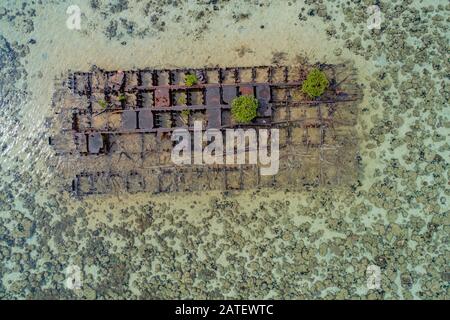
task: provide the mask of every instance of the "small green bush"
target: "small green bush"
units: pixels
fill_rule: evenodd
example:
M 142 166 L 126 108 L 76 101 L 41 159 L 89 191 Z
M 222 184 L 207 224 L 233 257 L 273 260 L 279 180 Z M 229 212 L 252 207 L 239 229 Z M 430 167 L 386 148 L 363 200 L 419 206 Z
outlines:
M 190 114 L 190 110 L 188 109 L 183 109 L 181 112 L 181 116 L 184 118 L 188 118 L 188 117 Z
M 180 114 L 180 118 L 182 122 L 186 125 L 188 125 L 189 121 L 189 116 L 191 113 L 189 109 L 183 109 Z
M 98 104 L 104 109 L 107 107 L 107 103 L 106 101 L 101 99 L 102 100 L 98 100 Z
M 315 98 L 321 96 L 329 85 L 329 82 L 324 72 L 323 72 L 316 68 L 313 68 L 309 73 L 306 79 L 302 85 L 302 92 L 306 94 L 311 98 Z
M 119 95 L 118 100 L 121 101 L 126 101 L 126 96 L 124 94 L 120 94 L 122 95 Z
M 197 84 L 198 80 L 197 76 L 194 74 L 187 74 L 185 77 L 185 85 L 188 86 L 192 86 L 196 84 Z
M 239 123 L 247 123 L 254 119 L 257 116 L 258 100 L 252 96 L 247 95 L 243 95 L 235 98 L 232 102 L 231 113 L 234 120 Z
M 177 102 L 182 105 L 185 105 L 187 103 L 187 99 L 185 94 L 181 95 L 178 98 Z

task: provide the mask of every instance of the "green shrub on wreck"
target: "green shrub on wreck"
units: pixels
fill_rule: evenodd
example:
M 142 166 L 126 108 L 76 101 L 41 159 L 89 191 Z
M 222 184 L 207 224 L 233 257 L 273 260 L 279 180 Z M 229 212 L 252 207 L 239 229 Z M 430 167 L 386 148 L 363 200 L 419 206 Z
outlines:
M 187 74 L 185 77 L 185 85 L 188 86 L 192 86 L 197 84 L 198 80 L 197 76 L 194 74 Z
M 239 123 L 247 123 L 253 120 L 257 116 L 258 100 L 252 96 L 247 95 L 243 95 L 233 99 L 231 109 L 231 113 L 234 120 Z
M 311 98 L 316 98 L 322 95 L 329 85 L 329 82 L 324 72 L 316 68 L 315 68 L 310 71 L 302 85 L 302 92 L 306 94 Z

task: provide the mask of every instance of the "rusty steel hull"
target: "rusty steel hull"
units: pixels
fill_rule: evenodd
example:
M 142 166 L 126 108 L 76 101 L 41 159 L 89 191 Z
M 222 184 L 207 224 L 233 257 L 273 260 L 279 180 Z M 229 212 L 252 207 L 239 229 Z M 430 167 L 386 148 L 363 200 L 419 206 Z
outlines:
M 294 67 L 251 67 L 157 70 L 148 69 L 120 72 L 110 72 L 95 68 L 90 72 L 73 72 L 55 92 L 54 101 L 55 114 L 51 143 L 55 149 L 58 160 L 55 169 L 62 180 L 68 182 L 69 190 L 76 195 L 103 194 L 118 191 L 159 193 L 166 192 L 205 190 L 236 190 L 260 187 L 296 187 L 349 184 L 356 182 L 358 173 L 356 121 L 360 89 L 356 84 L 354 70 L 345 65 L 315 65 L 325 71 L 331 85 L 320 99 L 312 101 L 301 93 L 301 85 L 312 66 Z M 259 165 L 191 165 L 177 166 L 172 163 L 170 157 L 173 146 L 171 135 L 176 128 L 193 129 L 195 121 L 201 121 L 204 130 L 213 128 L 223 131 L 228 128 L 278 128 L 280 132 L 280 171 L 275 176 L 260 176 Z M 234 123 L 230 111 L 231 100 L 240 95 L 253 95 L 258 101 L 257 116 L 252 123 L 245 125 Z M 198 83 L 187 87 L 184 80 L 187 73 L 197 75 Z

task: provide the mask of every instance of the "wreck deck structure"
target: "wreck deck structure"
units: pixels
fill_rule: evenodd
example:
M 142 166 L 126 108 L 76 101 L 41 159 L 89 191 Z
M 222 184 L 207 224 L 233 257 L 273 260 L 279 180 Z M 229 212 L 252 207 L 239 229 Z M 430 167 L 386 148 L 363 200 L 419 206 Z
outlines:
M 356 182 L 358 170 L 357 152 L 358 144 L 356 132 L 357 107 L 361 94 L 355 78 L 355 71 L 344 64 L 336 65 L 321 64 L 313 66 L 272 66 L 160 70 L 147 69 L 126 71 L 107 71 L 94 67 L 91 72 L 71 72 L 55 92 L 53 103 L 55 114 L 50 144 L 54 146 L 58 160 L 56 169 L 74 195 L 81 196 L 119 191 L 156 193 L 165 192 L 208 190 L 236 190 L 260 187 L 306 187 L 324 185 L 350 184 Z M 194 121 L 201 121 L 204 129 L 215 128 L 223 131 L 228 128 L 278 128 L 280 132 L 280 168 L 278 174 L 271 176 L 260 176 L 259 165 L 174 165 L 170 158 L 174 143 L 171 139 L 171 133 L 177 128 L 193 129 Z M 231 116 L 231 100 L 240 95 L 253 95 L 258 101 L 257 117 L 249 124 L 236 124 Z M 326 91 L 319 99 L 311 100 L 301 92 L 301 86 L 311 67 L 318 67 L 326 74 L 330 84 Z M 195 74 L 198 82 L 188 87 L 184 82 L 187 74 Z

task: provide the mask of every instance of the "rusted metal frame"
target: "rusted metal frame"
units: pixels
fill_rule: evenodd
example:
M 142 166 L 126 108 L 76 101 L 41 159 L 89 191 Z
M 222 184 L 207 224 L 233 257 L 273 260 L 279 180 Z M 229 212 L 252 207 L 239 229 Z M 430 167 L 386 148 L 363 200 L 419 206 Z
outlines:
M 236 68 L 232 68 L 233 72 L 233 76 L 235 84 L 238 84 L 240 82 L 239 79 L 240 81 L 239 76 L 239 68 L 235 67 Z
M 213 190 L 212 187 L 212 185 L 210 179 L 208 179 L 208 177 L 210 177 L 212 170 L 213 172 L 213 167 L 211 166 L 204 166 L 200 167 L 197 167 L 198 171 L 199 169 L 203 177 L 207 177 L 207 183 L 205 186 L 207 191 Z
M 135 93 L 136 97 L 136 109 L 143 109 L 144 107 L 143 102 L 142 91 L 139 90 Z
M 250 83 L 252 83 L 252 84 L 256 82 L 255 80 L 256 76 L 256 71 L 255 67 L 240 67 L 239 69 L 238 67 L 240 78 L 239 80 L 241 80 L 241 75 L 243 71 L 250 71 Z M 246 82 L 239 81 L 239 83 L 244 83 Z
M 169 83 L 172 84 L 174 83 L 175 79 L 175 72 L 178 73 L 180 72 L 180 69 L 170 69 L 172 70 L 168 70 L 169 76 Z
M 289 75 L 289 70 L 287 66 L 285 66 L 283 71 L 284 75 L 284 82 L 287 83 L 288 83 Z
M 187 171 L 183 168 L 174 168 L 173 172 L 175 173 L 175 179 L 176 177 L 175 183 L 176 187 L 176 191 L 179 192 L 185 191 L 186 187 L 186 178 L 185 171 Z M 182 189 L 181 190 L 180 185 L 184 186 L 184 189 Z
M 195 110 L 203 110 L 211 108 L 207 105 L 180 105 L 178 106 L 174 105 L 176 106 L 164 107 L 159 107 L 128 109 L 121 109 L 117 108 L 113 109 L 109 109 L 107 110 L 113 112 L 117 113 L 121 113 L 125 110 L 134 110 L 139 111 L 139 109 L 149 109 L 153 111 L 163 112 L 165 111 L 169 112 L 170 111 L 182 111 L 186 109 Z M 229 105 L 221 104 L 220 106 L 225 109 L 230 108 Z M 74 108 L 74 110 L 85 110 L 78 108 Z
M 228 187 L 228 176 L 227 171 L 228 171 L 226 167 L 225 168 L 224 177 L 225 185 L 224 190 L 229 190 Z
M 321 104 L 331 104 L 341 102 L 350 102 L 355 101 L 358 99 L 356 97 L 355 99 L 351 99 L 333 100 L 315 100 L 295 101 L 290 102 L 292 106 L 298 106 L 308 104 L 308 105 Z M 271 102 L 275 107 L 276 105 L 285 103 L 285 99 L 283 102 L 283 100 L 281 101 L 273 101 Z
M 261 183 L 260 167 L 259 158 L 258 156 L 256 167 L 256 181 L 257 179 L 256 183 L 257 187 L 259 187 Z M 256 137 L 259 147 L 259 143 L 260 135 L 259 130 L 255 130 L 256 132 Z
M 141 169 L 144 165 L 144 144 L 145 146 L 144 139 L 145 141 L 144 136 L 144 134 L 142 133 L 140 134 L 139 134 L 141 142 L 140 151 L 140 163 L 141 161 L 140 165 Z
M 194 179 L 198 178 L 199 174 L 201 176 L 203 173 L 204 167 L 202 167 L 195 165 L 193 165 L 188 168 L 185 169 L 190 170 L 191 176 Z M 198 183 L 195 189 L 192 181 L 190 181 L 188 191 L 192 192 L 195 191 L 199 191 L 204 190 L 199 187 L 199 185 Z M 209 181 L 208 183 L 208 189 L 209 187 Z
M 193 104 L 190 104 L 192 98 L 193 88 L 187 88 L 186 90 L 185 88 L 186 99 L 187 97 L 187 102 L 186 106 L 190 106 Z M 202 98 L 203 104 L 197 105 L 200 106 L 205 106 L 206 108 L 209 107 L 205 105 L 206 100 L 205 97 L 205 88 L 203 87 L 201 87 L 197 89 L 202 91 Z M 170 108 L 172 108 L 174 107 L 173 102 L 172 100 L 171 103 Z
M 288 124 L 286 128 L 287 128 L 287 132 L 286 141 L 287 145 L 291 145 L 292 143 L 292 126 L 291 126 Z
M 336 68 L 332 68 L 332 81 L 336 82 L 335 83 L 333 87 L 333 85 L 331 86 L 332 88 L 335 92 L 336 94 L 336 88 L 338 84 L 337 83 L 336 72 Z
M 133 171 L 128 172 L 125 180 L 127 192 L 133 193 L 130 190 L 130 182 L 129 180 L 131 176 L 138 176 L 139 180 L 140 190 L 136 192 L 145 192 L 146 186 L 144 176 L 140 173 L 135 170 L 131 170 Z
M 156 169 L 151 169 L 151 172 L 157 176 L 157 184 L 156 189 L 158 190 L 154 190 L 153 193 L 156 194 L 161 193 L 162 185 L 162 174 L 160 169 L 158 168 L 154 168 Z
M 171 191 L 167 189 L 163 189 L 163 181 L 166 179 L 167 182 L 167 176 L 172 179 L 172 185 L 174 181 L 172 175 L 174 171 L 172 168 L 163 168 L 159 170 L 158 171 L 158 191 L 155 193 L 165 193 Z
M 198 166 L 194 167 L 196 174 L 201 174 L 203 178 L 203 176 L 210 177 L 214 174 L 223 173 L 224 178 L 221 182 L 222 186 L 221 185 L 222 190 L 226 190 L 225 177 L 225 173 L 223 172 L 223 168 L 218 167 L 214 165 L 209 165 L 207 166 Z M 204 190 L 217 190 L 217 189 L 213 187 L 211 179 L 207 179 L 207 185 L 205 185 L 206 189 Z M 191 189 L 192 191 L 192 186 Z
M 95 180 L 94 176 L 105 176 L 107 183 L 107 185 L 111 190 L 112 186 L 112 177 L 119 177 L 121 181 L 124 185 L 120 186 L 123 188 L 124 186 L 126 190 L 129 191 L 128 182 L 128 178 L 129 172 L 126 177 L 119 173 L 112 172 L 112 171 L 107 172 L 101 171 L 91 172 L 87 172 L 81 171 L 83 172 L 78 173 L 72 181 L 72 191 L 76 196 L 80 198 L 84 196 L 105 194 L 109 193 L 107 191 L 101 192 L 98 189 L 95 185 Z M 80 180 L 81 177 L 88 177 L 90 186 L 88 191 L 81 191 Z M 142 181 L 141 185 L 144 184 L 145 189 L 145 182 L 142 176 Z
M 112 184 L 114 178 L 118 177 L 121 184 L 120 186 L 122 190 L 125 188 L 126 188 L 126 177 L 124 177 L 123 173 L 115 172 L 110 170 L 108 173 L 109 185 L 110 183 L 111 188 L 113 187 Z
M 322 119 L 323 123 L 327 125 L 334 125 L 334 123 L 336 123 L 345 126 L 350 126 L 354 124 L 352 123 L 344 122 L 335 120 L 333 119 Z M 290 125 L 294 127 L 305 122 L 305 120 L 301 119 L 297 120 L 292 120 L 290 121 Z M 285 124 L 284 120 L 279 122 L 273 122 L 271 126 L 276 128 L 282 125 L 286 125 Z M 308 124 L 303 127 L 309 128 L 307 127 L 317 127 L 320 125 L 316 123 L 312 123 L 314 124 Z M 270 127 L 270 126 L 271 125 L 267 126 Z
M 111 171 L 113 159 L 113 154 L 111 151 L 111 150 L 115 143 L 116 144 L 118 143 L 114 142 L 110 142 L 115 140 L 111 138 L 116 135 L 116 134 L 111 134 L 110 134 L 108 138 L 109 144 L 108 152 L 105 156 L 107 157 L 107 166 L 109 170 L 109 174 L 110 174 L 112 170 Z M 119 135 L 121 134 L 117 134 L 117 135 Z
M 259 163 L 258 163 L 256 171 L 257 171 L 257 175 L 258 187 L 267 187 L 262 185 L 261 164 Z M 276 181 L 275 180 L 275 176 L 271 176 L 270 179 L 271 180 L 270 182 L 271 186 L 275 185 Z M 268 139 L 272 140 L 272 133 L 270 130 L 269 133 Z M 280 145 L 279 144 L 279 149 L 282 150 L 286 148 L 286 146 Z M 259 140 L 259 129 L 257 132 L 258 142 Z M 272 126 L 268 126 L 269 128 L 273 128 Z M 272 154 L 272 149 L 270 151 Z
M 106 176 L 107 186 L 110 190 L 111 188 L 111 183 L 110 174 L 111 173 L 102 171 L 100 172 L 96 172 L 93 174 L 97 177 L 97 181 L 94 177 L 94 182 L 96 182 L 98 181 L 98 177 L 102 176 Z M 108 192 L 100 192 L 96 186 L 94 184 L 95 194 L 105 194 Z
M 140 92 L 144 93 L 153 92 L 157 88 L 173 90 L 203 89 L 211 87 L 219 87 L 234 86 L 238 87 L 247 85 L 249 86 L 264 85 L 268 85 L 281 88 L 293 87 L 301 85 L 302 81 L 277 82 L 260 82 L 253 81 L 249 82 L 223 83 L 206 83 L 189 86 L 183 85 L 177 85 L 173 84 L 165 85 L 157 85 L 150 87 L 143 88 L 143 87 L 136 88 L 132 90 L 116 91 L 118 90 L 105 90 L 111 92 L 134 93 Z
M 139 90 L 137 90 L 136 95 L 136 105 L 137 109 L 143 108 L 143 103 L 142 92 Z M 141 71 L 138 71 L 137 73 L 137 77 L 138 87 L 141 87 L 142 85 L 142 75 Z
M 76 176 L 76 194 L 79 196 L 95 194 L 94 189 L 95 191 L 93 177 L 93 173 L 81 172 Z M 87 177 L 89 182 L 89 191 L 85 192 L 83 192 L 81 191 L 80 178 L 82 177 Z
M 88 114 L 87 115 L 89 119 L 89 125 L 92 126 L 92 104 L 92 75 L 90 72 L 87 77 L 88 88 L 87 89 L 86 95 L 88 99 L 89 103 L 87 110 L 88 110 Z
M 129 71 L 124 71 L 124 77 L 122 87 L 120 91 L 119 89 L 119 92 L 124 93 L 132 92 L 132 90 L 136 90 L 137 87 L 139 87 L 139 84 L 138 84 L 134 86 L 128 86 L 127 83 L 129 80 L 129 75 L 137 75 L 138 78 L 139 76 L 139 71 L 137 70 L 127 70 Z
M 265 128 L 270 128 L 272 127 L 279 128 L 287 125 L 285 121 L 281 121 L 277 122 L 274 122 L 266 124 L 251 124 L 229 125 L 225 125 L 217 129 L 222 130 L 233 127 L 242 128 L 250 128 L 254 127 Z M 163 133 L 168 133 L 177 128 L 174 127 L 172 128 L 156 128 L 148 130 L 119 131 L 91 131 L 94 132 L 99 132 L 103 134 L 119 134 L 136 133 L 140 133 L 144 134 L 149 133 L 156 133 L 159 131 Z M 297 123 L 303 123 L 305 120 L 291 120 L 289 125 L 294 125 Z M 351 123 L 342 122 L 335 120 L 332 121 L 344 125 L 351 125 Z M 310 124 L 305 127 L 318 127 L 318 124 Z M 325 123 L 331 123 L 331 120 L 325 119 L 322 121 Z M 193 127 L 188 127 L 184 128 L 190 131 L 194 130 Z
M 266 65 L 258 65 L 260 66 L 244 67 L 237 67 L 235 66 L 227 67 L 227 69 L 233 69 L 239 68 L 246 69 L 253 68 L 258 69 L 267 68 L 270 66 Z M 224 69 L 226 68 L 214 67 L 205 67 L 203 68 L 199 68 L 206 71 L 215 71 L 219 69 Z M 198 70 L 196 69 L 191 69 L 194 70 Z
M 232 166 L 234 167 L 225 167 L 225 179 L 226 185 L 225 190 L 240 190 L 242 189 L 241 186 L 242 179 L 241 178 L 240 166 L 238 167 Z M 229 185 L 229 172 L 239 172 L 239 189 L 230 188 Z
M 224 166 L 222 167 L 217 168 L 217 170 L 223 174 L 223 178 L 222 185 L 223 189 L 221 190 L 227 190 L 226 172 L 226 167 Z
M 170 108 L 182 107 L 187 108 L 185 107 L 189 108 L 193 105 L 188 103 L 190 103 L 189 99 L 188 90 L 187 88 L 183 89 L 178 89 L 179 90 L 184 92 L 186 99 L 186 106 L 174 106 L 173 103 L 173 99 L 172 102 L 172 106 L 171 104 Z M 177 91 L 177 89 L 172 89 L 169 90 L 172 92 Z
M 134 172 L 132 171 L 130 172 L 128 172 L 125 176 L 125 188 L 127 192 L 131 193 L 130 191 L 130 187 L 129 176 Z
M 178 168 L 173 168 L 174 180 L 175 188 L 175 192 L 179 192 L 183 190 L 180 189 L 180 183 L 183 178 L 184 178 L 184 174 L 182 170 L 178 170 Z
M 273 84 L 273 66 L 269 66 L 267 72 L 268 70 L 268 77 L 267 75 L 268 82 L 269 84 Z
M 142 75 L 143 73 L 147 73 L 150 74 L 151 78 L 150 88 L 149 86 L 148 89 L 149 90 L 155 86 L 156 80 L 156 71 L 155 69 L 145 68 L 143 69 L 139 69 L 139 71 L 141 82 L 139 86 L 141 88 L 137 90 L 142 90 L 143 85 L 142 82 Z
M 243 184 L 243 165 L 239 165 L 238 169 L 239 173 L 239 189 L 242 190 L 243 190 L 244 185 Z
M 324 131 L 324 127 L 323 123 L 321 106 L 320 103 L 318 107 L 319 123 L 320 133 L 319 152 L 319 184 L 321 185 L 325 184 L 323 182 L 324 178 L 323 175 L 324 155 L 323 151 Z
M 156 152 L 158 155 L 158 165 L 161 165 L 161 161 L 160 157 L 161 151 L 161 137 L 163 133 L 163 131 L 159 130 L 157 131 L 156 132 L 156 150 L 157 148 Z
M 291 132 L 289 124 L 290 124 L 291 120 L 291 99 L 292 101 L 291 90 L 287 91 L 286 103 L 285 104 L 286 106 L 287 118 L 286 120 L 288 125 L 287 134 L 287 143 L 290 144 L 291 142 Z M 288 78 L 288 70 L 286 66 L 286 82 Z
M 118 72 L 116 71 L 108 71 L 103 74 L 106 76 L 105 89 L 105 93 L 108 92 L 112 91 L 116 91 L 117 90 L 112 90 L 111 85 L 110 87 L 111 81 L 111 76 L 112 76 Z M 121 86 L 117 92 L 124 86 L 125 81 L 123 78 Z
M 252 78 L 252 83 L 256 83 L 256 68 L 254 67 L 250 68 L 252 69 L 252 75 L 251 80 Z
M 91 73 L 87 72 L 74 72 L 72 75 L 73 79 L 72 81 L 73 89 L 73 93 L 77 95 L 89 95 L 90 91 L 92 91 L 91 84 L 90 86 L 91 75 L 92 77 Z M 77 85 L 77 76 L 79 76 L 86 77 L 87 81 L 87 82 L 85 85 L 83 92 L 79 93 L 81 92 L 76 91 Z
M 328 103 L 336 103 L 342 101 L 353 101 L 357 99 L 344 99 L 340 100 L 338 99 L 335 101 L 331 101 Z M 322 131 L 325 123 L 321 112 L 321 117 L 320 115 L 321 120 L 319 126 L 320 126 Z M 323 148 L 323 134 L 321 131 L 321 135 L 320 139 L 321 139 L 319 147 Z M 327 101 L 315 101 L 312 103 L 322 103 L 326 105 Z M 163 129 L 162 128 L 157 131 L 162 132 L 167 132 L 171 130 Z M 288 121 L 290 122 L 291 120 L 290 110 L 288 112 Z M 254 73 L 255 68 L 252 68 L 252 76 L 254 79 Z M 327 119 L 330 124 L 333 125 L 333 123 L 331 119 Z M 288 129 L 290 129 L 293 124 L 293 123 L 289 123 Z M 311 127 L 315 127 L 318 125 L 311 124 L 313 125 L 308 125 Z M 285 104 L 289 109 L 290 109 L 290 105 L 289 104 Z M 267 73 L 270 73 L 272 69 L 268 69 Z M 224 85 L 235 85 L 233 84 L 221 84 Z M 236 74 L 236 70 L 240 70 L 238 69 L 233 69 Z M 219 81 L 221 81 L 221 77 L 219 77 Z M 303 104 L 305 104 L 300 102 L 299 105 Z M 333 69 L 333 72 L 335 72 L 335 69 Z M 235 78 L 235 83 L 236 81 L 236 76 Z M 285 79 L 287 82 L 287 77 Z M 141 90 L 138 90 L 138 94 L 139 92 Z M 224 110 L 227 107 L 225 106 Z M 288 133 L 288 137 L 289 139 L 289 135 Z M 217 86 L 217 84 L 214 85 Z M 208 106 L 205 107 L 208 108 Z
M 74 73 L 69 70 L 68 79 L 68 86 L 73 95 L 78 94 L 75 92 L 76 86 L 76 82 Z
M 160 74 L 164 73 L 164 72 L 169 74 L 169 78 L 168 80 L 170 86 L 170 73 L 171 69 L 157 69 L 159 70 L 155 70 L 155 79 L 156 77 L 155 87 L 160 87 L 165 86 L 167 85 L 161 85 L 159 81 L 160 81 Z
M 273 71 L 274 66 L 256 66 L 254 67 L 239 67 L 217 68 L 213 67 L 199 68 L 163 69 L 147 69 L 149 68 L 141 69 L 124 71 L 126 79 L 126 74 L 131 72 L 139 75 L 143 72 L 148 72 L 152 73 L 152 77 L 154 81 L 152 84 L 154 86 L 166 86 L 158 84 L 155 78 L 158 72 L 168 72 L 169 76 L 169 80 L 174 71 L 177 72 L 202 72 L 205 76 L 207 71 L 219 71 L 219 75 L 223 75 L 223 70 L 234 70 L 235 75 L 234 77 L 235 83 L 241 83 L 236 75 L 240 70 L 252 69 L 252 75 L 253 81 L 255 81 L 256 73 L 256 69 L 268 69 L 268 78 L 270 83 L 271 83 Z M 107 75 L 107 85 L 109 82 L 110 76 L 116 73 L 118 71 L 106 71 L 102 70 L 102 74 Z M 331 67 L 335 72 L 335 68 L 342 65 L 345 66 L 345 64 L 339 64 L 335 65 L 329 64 L 321 64 L 318 66 L 325 67 Z M 289 66 L 280 66 L 276 68 L 284 68 L 285 78 L 285 82 L 288 82 L 288 74 Z M 223 76 L 219 76 L 219 82 L 223 84 Z M 135 86 L 134 88 L 126 90 L 124 91 L 132 91 L 137 89 Z M 138 88 L 142 86 L 142 81 L 140 84 L 138 81 Z M 193 89 L 197 86 L 192 86 Z M 122 83 L 125 84 L 126 80 Z M 204 85 L 209 85 L 205 83 Z

